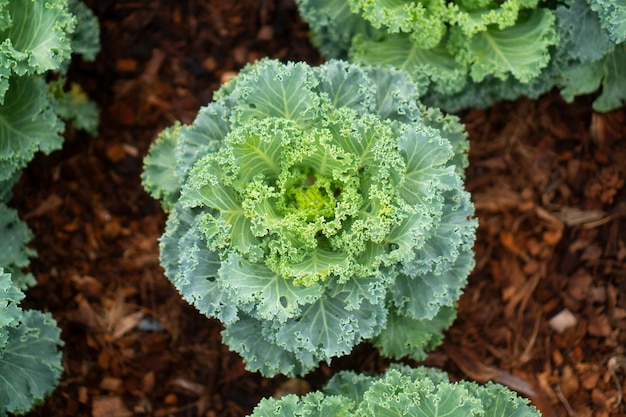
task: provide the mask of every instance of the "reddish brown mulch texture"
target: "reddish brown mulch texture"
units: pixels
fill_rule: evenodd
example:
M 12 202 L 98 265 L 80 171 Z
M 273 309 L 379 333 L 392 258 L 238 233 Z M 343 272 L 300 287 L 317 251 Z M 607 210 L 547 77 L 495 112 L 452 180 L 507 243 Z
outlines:
M 158 132 L 178 119 L 189 124 L 220 84 L 244 65 L 264 56 L 320 64 L 321 60 L 309 43 L 306 25 L 299 20 L 293 1 L 275 0 L 101 1 L 87 1 L 101 21 L 103 49 L 95 63 L 74 62 L 71 74 L 101 107 L 101 128 L 96 139 L 70 130 L 63 149 L 48 156 L 38 156 L 24 173 L 11 203 L 35 233 L 32 245 L 39 253 L 30 266 L 40 284 L 29 291 L 26 306 L 52 312 L 63 331 L 65 372 L 55 393 L 30 416 L 245 416 L 263 396 L 317 389 L 337 370 L 381 371 L 388 362 L 366 344 L 301 379 L 267 378 L 245 371 L 241 359 L 220 342 L 221 323 L 206 318 L 182 301 L 159 267 L 157 242 L 166 219 L 158 203 L 145 194 L 140 183 L 142 159 Z M 626 413 L 622 384 L 626 376 L 626 248 L 625 243 L 626 111 L 621 110 L 604 115 L 592 114 L 587 98 L 567 105 L 554 93 L 538 101 L 520 100 L 462 114 L 472 142 L 466 188 L 472 192 L 480 225 L 476 247 L 477 265 L 459 305 L 458 319 L 446 335 L 445 342 L 423 363 L 447 370 L 453 379 L 496 380 L 529 397 L 545 416 L 618 416 Z

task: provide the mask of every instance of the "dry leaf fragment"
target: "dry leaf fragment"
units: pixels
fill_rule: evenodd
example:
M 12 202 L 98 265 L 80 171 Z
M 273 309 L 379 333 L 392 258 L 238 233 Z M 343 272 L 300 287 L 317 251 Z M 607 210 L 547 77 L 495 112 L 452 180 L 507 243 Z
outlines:
M 62 205 L 63 201 L 60 197 L 55 194 L 52 194 L 43 201 L 38 207 L 26 214 L 23 218 L 26 220 L 32 217 L 37 217 L 45 214 L 51 211 L 55 210 Z
M 100 384 L 100 388 L 107 391 L 115 392 L 119 393 L 122 392 L 123 388 L 123 382 L 120 378 L 108 377 L 110 376 L 105 376 L 102 380 Z
M 607 337 L 611 334 L 612 328 L 610 324 L 608 316 L 605 314 L 600 314 L 602 315 L 597 315 L 591 318 L 588 328 L 588 334 L 592 336 L 601 337 Z
M 186 378 L 182 377 L 177 377 L 169 383 L 174 387 L 183 392 L 187 394 L 191 394 L 197 397 L 201 395 L 206 391 L 206 387 L 203 385 L 192 381 Z
M 306 380 L 298 378 L 291 378 L 280 385 L 275 391 L 273 395 L 274 398 L 278 398 L 286 394 L 290 394 L 303 395 L 311 391 L 311 386 Z
M 141 310 L 131 314 L 124 317 L 118 322 L 115 325 L 112 336 L 115 340 L 120 338 L 129 331 L 136 327 L 144 316 L 144 314 Z
M 576 393 L 580 389 L 580 384 L 577 376 L 574 372 L 571 366 L 567 365 L 563 369 L 560 379 L 560 384 L 562 392 L 565 396 L 569 397 Z
M 572 207 L 561 207 L 555 216 L 562 220 L 567 226 L 573 226 L 598 222 L 606 217 L 607 213 L 601 210 L 584 210 Z
M 508 231 L 502 231 L 499 235 L 499 239 L 501 244 L 508 250 L 512 253 L 524 260 L 529 258 L 527 254 L 521 249 L 517 245 L 514 237 L 512 233 Z

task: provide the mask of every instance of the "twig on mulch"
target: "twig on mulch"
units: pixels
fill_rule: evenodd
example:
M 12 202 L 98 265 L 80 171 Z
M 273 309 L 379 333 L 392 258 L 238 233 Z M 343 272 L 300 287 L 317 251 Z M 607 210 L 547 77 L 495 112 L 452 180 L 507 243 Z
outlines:
M 626 370 L 626 356 L 620 355 L 615 355 L 608 360 L 607 365 L 609 371 L 616 385 L 618 396 L 616 403 L 612 406 L 615 408 L 621 404 L 623 397 L 622 385 L 620 380 L 617 375 L 616 371 L 619 369 Z

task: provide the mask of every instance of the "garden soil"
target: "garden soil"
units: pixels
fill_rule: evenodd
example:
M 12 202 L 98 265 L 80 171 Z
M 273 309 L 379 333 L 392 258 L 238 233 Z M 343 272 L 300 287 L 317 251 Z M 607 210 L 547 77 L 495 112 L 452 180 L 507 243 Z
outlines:
M 79 82 L 101 110 L 101 125 L 96 138 L 68 128 L 64 148 L 47 156 L 39 154 L 25 171 L 11 202 L 35 234 L 31 246 L 38 252 L 30 267 L 39 284 L 28 292 L 24 306 L 51 312 L 62 328 L 64 372 L 56 391 L 29 415 L 50 417 L 195 416 L 239 417 L 249 414 L 260 398 L 288 392 L 303 393 L 320 388 L 331 375 L 342 369 L 381 373 L 389 363 L 368 344 L 358 345 L 350 355 L 335 360 L 302 378 L 268 378 L 246 371 L 240 357 L 221 343 L 221 323 L 203 316 L 182 300 L 159 266 L 158 239 L 164 228 L 165 216 L 158 203 L 141 188 L 142 160 L 159 131 L 177 121 L 191 124 L 199 108 L 209 102 L 218 86 L 247 63 L 266 57 L 319 64 L 322 60 L 310 43 L 307 26 L 299 19 L 293 1 L 283 0 L 96 0 L 86 2 L 100 18 L 102 50 L 94 63 L 75 60 L 70 71 L 71 81 Z M 500 381 L 533 401 L 546 417 L 620 416 L 625 414 L 626 342 L 626 110 L 597 115 L 590 110 L 591 97 L 584 97 L 569 105 L 554 92 L 536 101 L 524 99 L 460 113 L 469 133 L 471 147 L 466 186 L 473 196 L 480 225 L 475 247 L 477 264 L 459 304 L 458 317 L 442 344 L 421 363 L 446 370 L 453 380 Z

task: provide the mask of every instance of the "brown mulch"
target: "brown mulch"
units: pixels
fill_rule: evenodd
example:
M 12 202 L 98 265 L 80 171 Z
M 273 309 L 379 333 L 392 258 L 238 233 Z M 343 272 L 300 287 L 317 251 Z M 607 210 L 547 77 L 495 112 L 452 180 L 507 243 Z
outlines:
M 285 60 L 323 62 L 309 43 L 306 25 L 299 20 L 294 4 L 288 0 L 245 0 L 129 1 L 87 1 L 100 18 L 103 48 L 95 63 L 74 62 L 71 73 L 101 108 L 100 134 L 94 139 L 70 130 L 63 149 L 48 156 L 38 155 L 26 170 L 11 202 L 36 235 L 31 244 L 39 254 L 30 264 L 39 284 L 29 291 L 25 306 L 52 312 L 63 331 L 65 372 L 55 393 L 29 416 L 245 416 L 263 396 L 318 389 L 331 374 L 341 369 L 380 371 L 388 363 L 366 344 L 301 379 L 267 378 L 245 371 L 240 358 L 220 342 L 221 323 L 205 318 L 184 302 L 160 270 L 157 243 L 166 219 L 159 205 L 143 191 L 139 179 L 143 157 L 159 131 L 178 120 L 189 124 L 220 84 L 247 63 L 266 56 Z M 429 355 L 425 363 L 448 371 L 453 379 L 496 380 L 529 397 L 546 417 L 626 415 L 622 384 L 626 378 L 626 188 L 626 110 L 602 115 L 591 113 L 589 97 L 566 105 L 556 93 L 536 101 L 523 99 L 461 114 L 472 140 L 466 186 L 472 192 L 480 225 L 476 247 L 477 265 L 459 305 L 458 319 L 446 335 L 444 344 Z

